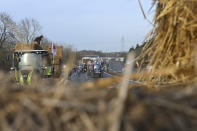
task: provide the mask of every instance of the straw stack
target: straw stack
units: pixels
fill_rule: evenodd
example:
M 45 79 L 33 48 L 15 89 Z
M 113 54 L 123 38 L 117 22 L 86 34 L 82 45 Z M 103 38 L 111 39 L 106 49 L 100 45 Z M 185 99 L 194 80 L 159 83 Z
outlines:
M 145 63 L 145 58 L 151 58 L 147 60 L 152 69 L 149 73 L 148 77 L 144 77 L 143 75 L 138 79 L 148 81 L 151 83 L 168 83 L 187 82 L 191 80 L 196 77 L 194 62 L 195 54 L 195 50 L 197 42 L 197 1 L 193 0 L 154 0 L 152 4 L 156 4 L 156 12 L 154 20 L 154 27 L 149 38 L 150 42 L 146 44 L 144 48 L 143 53 L 137 60 L 141 60 L 141 64 Z M 139 70 L 142 71 L 142 69 Z
M 71 87 L 67 84 L 66 86 L 49 86 L 46 89 L 46 85 L 37 84 L 37 81 L 34 86 L 25 88 L 14 88 L 15 84 L 8 84 L 0 87 L 0 102 L 1 106 L 0 111 L 0 130 L 3 131 L 11 130 L 22 131 L 63 131 L 61 130 L 70 131 L 108 131 L 115 122 L 115 119 L 110 119 L 114 113 L 113 113 L 116 109 L 113 102 L 117 102 L 118 88 L 115 88 L 118 84 L 111 88 L 95 88 L 98 86 L 93 84 L 92 88 L 88 89 L 85 87 Z M 128 96 L 124 104 L 124 109 L 122 112 L 120 120 L 120 131 L 154 131 L 163 130 L 176 131 L 197 130 L 197 105 L 196 101 L 197 95 L 197 88 L 171 88 L 167 90 L 163 88 L 165 90 L 157 91 L 141 87 L 137 87 L 128 89 Z
M 39 44 L 35 43 L 29 43 L 27 44 L 23 43 L 20 43 L 16 44 L 15 50 L 17 51 L 18 50 L 42 50 L 42 48 Z
M 56 50 L 56 53 L 55 58 L 60 59 L 62 58 L 63 54 L 63 47 L 61 46 L 55 46 Z M 51 53 L 52 53 L 52 46 L 47 46 L 43 48 L 47 50 Z
M 21 43 L 17 43 L 19 44 L 16 44 L 15 50 L 33 50 L 34 48 L 34 44 L 33 43 L 27 44 Z

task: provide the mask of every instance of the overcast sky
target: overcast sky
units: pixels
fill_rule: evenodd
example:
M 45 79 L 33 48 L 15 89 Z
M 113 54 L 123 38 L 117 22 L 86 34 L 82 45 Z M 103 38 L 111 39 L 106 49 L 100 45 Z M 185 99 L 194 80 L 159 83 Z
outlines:
M 0 0 L 1 5 L 0 10 L 2 12 L 6 12 L 11 15 L 15 21 L 19 22 L 22 18 L 34 18 L 39 21 L 42 27 L 42 33 L 46 36 L 51 40 L 60 43 L 72 44 L 76 48 L 79 50 L 86 49 L 90 49 L 106 51 L 121 51 L 123 48 L 126 52 L 130 47 L 142 42 L 147 34 L 150 30 L 152 28 L 150 24 L 144 19 L 137 0 Z M 141 0 L 145 12 L 151 20 L 153 13 L 149 13 L 148 10 L 151 6 L 152 0 Z M 120 42 L 122 41 L 122 37 L 124 37 L 124 42 Z M 121 43 L 125 43 L 123 47 Z

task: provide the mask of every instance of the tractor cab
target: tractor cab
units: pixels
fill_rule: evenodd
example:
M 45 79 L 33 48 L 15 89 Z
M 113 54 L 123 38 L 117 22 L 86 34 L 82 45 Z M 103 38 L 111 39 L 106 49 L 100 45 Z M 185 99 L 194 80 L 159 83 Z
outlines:
M 24 51 L 26 50 L 22 50 L 20 51 L 16 51 L 14 52 L 13 63 L 14 67 L 18 69 L 19 70 L 33 70 L 31 69 L 38 70 L 42 70 L 40 69 L 44 66 L 47 66 L 51 64 L 50 61 L 50 59 L 48 51 L 44 50 L 28 50 Z
M 14 52 L 13 57 L 13 65 L 12 69 L 16 70 L 15 71 L 15 74 L 16 80 L 23 84 L 26 79 L 27 84 L 28 83 L 30 83 L 32 75 L 33 74 L 37 74 L 37 76 L 45 77 L 46 76 L 48 77 L 53 75 L 53 68 L 51 65 L 51 60 L 52 58 L 50 54 L 47 50 L 18 50 Z

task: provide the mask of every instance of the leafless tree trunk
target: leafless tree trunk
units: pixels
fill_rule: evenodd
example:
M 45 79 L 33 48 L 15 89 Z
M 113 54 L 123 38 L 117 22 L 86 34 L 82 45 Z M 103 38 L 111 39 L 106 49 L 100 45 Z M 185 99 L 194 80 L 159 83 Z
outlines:
M 41 27 L 38 21 L 34 19 L 29 19 L 28 18 L 21 20 L 21 21 L 18 26 L 18 30 L 16 34 L 17 36 L 18 41 L 25 43 L 28 43 L 33 41 L 35 37 L 38 37 L 36 36 L 40 35 Z

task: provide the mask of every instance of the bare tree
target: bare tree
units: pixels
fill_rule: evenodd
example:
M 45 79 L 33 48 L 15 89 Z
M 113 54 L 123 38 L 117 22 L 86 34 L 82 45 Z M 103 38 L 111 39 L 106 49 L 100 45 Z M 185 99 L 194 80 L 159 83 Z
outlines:
M 30 19 L 26 18 L 22 20 L 21 21 L 18 25 L 18 29 L 16 33 L 18 41 L 25 43 L 27 43 L 32 42 L 35 38 L 36 37 L 39 35 L 40 35 L 41 29 L 41 27 L 38 21 L 34 19 Z
M 6 43 L 13 43 L 14 39 L 15 41 L 15 36 L 14 31 L 16 27 L 16 24 L 11 18 L 8 14 L 4 13 L 0 13 L 0 47 L 1 49 L 4 45 L 5 46 Z

